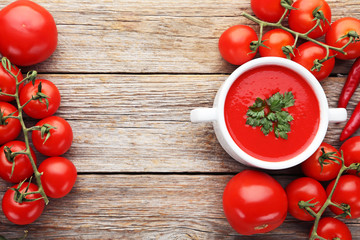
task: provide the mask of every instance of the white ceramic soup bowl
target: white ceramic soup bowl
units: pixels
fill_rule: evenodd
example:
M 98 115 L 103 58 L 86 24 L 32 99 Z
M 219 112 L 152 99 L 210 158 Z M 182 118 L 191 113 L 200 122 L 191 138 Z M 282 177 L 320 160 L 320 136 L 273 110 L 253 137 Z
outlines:
M 299 164 L 304 161 L 313 154 L 322 142 L 326 134 L 329 122 L 339 122 L 346 121 L 347 117 L 346 109 L 342 108 L 329 108 L 327 99 L 323 89 L 318 80 L 304 67 L 297 63 L 287 59 L 276 57 L 265 57 L 252 60 L 238 67 L 224 82 L 218 91 L 215 98 L 214 103 L 212 108 L 199 108 L 192 110 L 190 116 L 191 122 L 212 122 L 216 136 L 220 144 L 231 157 L 243 164 L 250 166 L 266 169 L 272 169 L 272 170 L 289 168 Z M 231 136 L 225 123 L 224 106 L 228 91 L 238 77 L 248 70 L 267 65 L 278 65 L 289 69 L 299 74 L 312 88 L 318 100 L 320 111 L 320 117 L 318 130 L 313 140 L 304 151 L 289 159 L 282 161 L 267 161 L 256 158 L 248 154 L 237 145 Z

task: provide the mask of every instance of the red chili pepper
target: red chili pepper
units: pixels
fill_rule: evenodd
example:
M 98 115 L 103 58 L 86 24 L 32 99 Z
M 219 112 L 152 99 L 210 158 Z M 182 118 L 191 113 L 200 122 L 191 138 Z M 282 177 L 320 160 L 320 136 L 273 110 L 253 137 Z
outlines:
M 349 73 L 346 81 L 341 93 L 338 103 L 338 107 L 341 108 L 346 108 L 347 105 L 351 97 L 357 88 L 360 82 L 360 57 L 356 59 L 356 60 L 353 64 Z
M 353 112 L 350 118 L 344 128 L 340 136 L 340 141 L 342 141 L 346 139 L 352 135 L 360 126 L 360 102 L 359 102 Z

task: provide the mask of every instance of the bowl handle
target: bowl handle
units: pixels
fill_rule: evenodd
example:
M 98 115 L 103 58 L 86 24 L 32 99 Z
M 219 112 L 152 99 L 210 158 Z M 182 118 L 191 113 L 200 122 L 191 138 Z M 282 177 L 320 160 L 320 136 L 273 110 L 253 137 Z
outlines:
M 191 122 L 195 123 L 204 122 L 212 122 L 217 120 L 217 109 L 215 108 L 198 108 L 193 110 L 192 110 L 190 114 L 190 118 Z
M 345 108 L 330 108 L 329 111 L 329 122 L 337 123 L 346 121 L 347 119 L 347 112 Z

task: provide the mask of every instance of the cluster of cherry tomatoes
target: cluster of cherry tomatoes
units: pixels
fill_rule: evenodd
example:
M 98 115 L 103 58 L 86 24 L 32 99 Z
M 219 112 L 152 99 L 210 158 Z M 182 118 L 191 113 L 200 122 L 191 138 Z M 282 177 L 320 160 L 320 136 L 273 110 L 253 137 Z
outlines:
M 330 144 L 323 142 L 313 155 L 300 165 L 305 176 L 295 179 L 284 188 L 276 180 L 266 173 L 254 170 L 245 170 L 236 175 L 228 182 L 223 195 L 223 204 L 224 212 L 231 226 L 240 234 L 249 235 L 268 232 L 278 227 L 282 224 L 289 213 L 295 218 L 302 221 L 315 221 L 315 216 L 321 209 L 331 193 L 331 203 L 322 210 L 330 209 L 335 215 L 352 219 L 360 217 L 360 178 L 355 170 L 349 170 L 339 176 L 342 165 L 340 159 L 342 153 L 345 166 L 352 164 L 360 164 L 360 136 L 350 138 L 344 142 L 339 151 Z M 326 239 L 334 239 L 351 240 L 352 236 L 348 227 L 340 218 L 324 217 L 320 214 L 316 233 Z M 334 188 L 335 181 L 337 186 Z
M 230 63 L 236 65 L 240 65 L 254 58 L 257 52 L 263 57 L 269 56 L 286 57 L 302 65 L 314 74 L 318 80 L 322 80 L 329 76 L 333 69 L 335 64 L 334 56 L 339 59 L 354 59 L 360 56 L 360 43 L 359 39 L 360 29 L 360 20 L 352 17 L 343 17 L 331 23 L 331 9 L 325 0 L 297 0 L 292 3 L 292 0 L 251 0 L 251 8 L 258 19 L 258 23 L 264 27 L 269 26 L 274 28 L 259 36 L 251 27 L 244 25 L 236 25 L 229 28 L 222 34 L 219 40 L 219 49 L 223 58 Z M 340 49 L 350 41 L 351 43 L 343 49 L 344 52 L 334 50 L 334 47 Z M 289 28 L 285 27 L 280 23 L 287 18 Z M 315 40 L 325 35 L 325 42 Z M 298 42 L 299 38 L 303 38 L 303 42 Z
M 61 98 L 60 93 L 55 84 L 48 80 L 24 77 L 17 66 L 28 66 L 39 63 L 45 60 L 55 51 L 57 44 L 57 27 L 51 14 L 43 7 L 31 1 L 25 0 L 14 1 L 0 11 L 0 31 L 3 35 L 0 39 L 0 52 L 3 57 L 0 71 L 0 177 L 6 181 L 16 185 L 6 191 L 2 200 L 2 210 L 6 217 L 13 223 L 22 225 L 32 223 L 42 214 L 45 205 L 44 196 L 39 193 L 41 189 L 49 198 L 62 198 L 70 192 L 77 178 L 77 170 L 71 161 L 61 156 L 70 149 L 73 139 L 73 133 L 70 124 L 63 118 L 55 115 L 60 105 Z M 31 118 L 39 120 L 35 126 L 27 127 L 24 121 L 24 114 Z M 37 154 L 49 156 L 39 164 L 37 162 Z M 41 178 L 41 184 L 30 181 L 35 171 L 35 178 Z M 29 144 L 31 139 L 34 149 Z M 28 150 L 30 154 L 25 154 Z

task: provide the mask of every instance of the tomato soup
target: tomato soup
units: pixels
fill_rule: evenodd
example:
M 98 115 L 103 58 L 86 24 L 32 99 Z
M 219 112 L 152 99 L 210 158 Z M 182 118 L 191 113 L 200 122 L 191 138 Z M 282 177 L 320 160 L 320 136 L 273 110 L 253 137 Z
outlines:
M 243 151 L 252 156 L 261 160 L 274 162 L 287 160 L 303 152 L 311 143 L 315 136 L 319 126 L 320 118 L 320 110 L 319 103 L 314 92 L 309 84 L 297 73 L 287 68 L 275 65 L 268 65 L 255 68 L 247 71 L 237 78 L 229 90 L 225 101 L 224 112 L 226 125 L 232 138 L 235 142 Z M 250 106 L 252 106 L 257 98 L 268 99 L 277 92 L 283 94 L 286 92 L 292 92 L 295 101 L 293 106 L 284 109 L 292 116 L 293 120 L 289 122 L 290 126 L 290 130 L 287 135 L 287 139 L 276 137 L 273 130 L 266 135 L 261 131 L 261 127 L 254 127 L 246 124 L 247 118 L 247 112 Z

